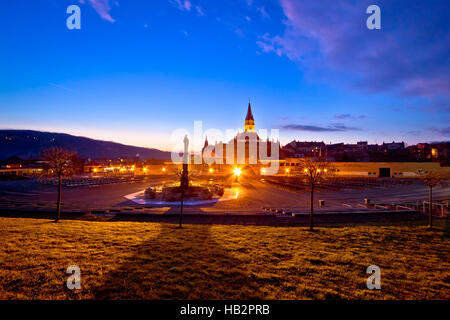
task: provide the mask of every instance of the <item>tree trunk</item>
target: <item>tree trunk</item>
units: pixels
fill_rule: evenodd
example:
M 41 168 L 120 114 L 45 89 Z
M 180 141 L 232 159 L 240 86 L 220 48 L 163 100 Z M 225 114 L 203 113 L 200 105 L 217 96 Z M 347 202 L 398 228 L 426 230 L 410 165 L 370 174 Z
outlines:
M 179 228 L 182 228 L 182 217 L 183 211 L 184 195 L 184 188 L 182 188 L 181 195 L 181 204 L 180 215 L 179 224 Z
M 312 232 L 313 228 L 313 203 L 314 199 L 313 201 L 314 189 L 314 184 L 311 184 L 311 195 L 310 212 L 310 219 L 309 219 L 310 225 L 310 229 Z
M 57 204 L 56 217 L 55 222 L 58 222 L 60 219 L 61 200 L 61 190 L 62 178 L 60 174 L 58 177 L 58 189 Z
M 432 186 L 429 186 L 429 228 L 433 227 L 432 226 Z

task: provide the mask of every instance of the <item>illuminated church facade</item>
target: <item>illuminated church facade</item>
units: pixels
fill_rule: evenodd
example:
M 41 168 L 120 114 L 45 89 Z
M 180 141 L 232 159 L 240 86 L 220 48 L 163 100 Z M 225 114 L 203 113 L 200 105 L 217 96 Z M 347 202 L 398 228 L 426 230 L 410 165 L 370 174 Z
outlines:
M 261 139 L 255 129 L 255 121 L 253 115 L 250 101 L 249 101 L 246 115 L 244 123 L 244 131 L 238 132 L 234 138 L 226 143 L 220 142 L 210 146 L 206 137 L 204 146 L 202 150 L 202 166 L 203 170 L 214 167 L 224 169 L 229 166 L 247 167 L 251 167 L 255 173 L 258 173 L 268 160 L 273 161 L 279 161 L 278 157 L 280 146 L 279 140 L 275 141 L 269 141 L 269 139 Z M 277 159 L 273 159 L 275 155 Z

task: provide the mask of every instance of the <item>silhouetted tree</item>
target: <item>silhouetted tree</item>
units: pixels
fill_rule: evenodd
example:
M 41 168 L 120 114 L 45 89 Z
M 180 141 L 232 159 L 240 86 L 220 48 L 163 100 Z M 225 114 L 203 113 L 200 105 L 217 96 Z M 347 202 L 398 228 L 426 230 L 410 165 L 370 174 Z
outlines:
M 418 174 L 420 178 L 429 188 L 429 216 L 428 227 L 432 229 L 432 195 L 433 187 L 434 187 L 440 184 L 443 180 L 447 180 L 450 179 L 449 175 L 440 172 L 434 171 L 418 171 Z
M 326 158 L 320 158 L 304 159 L 301 163 L 298 170 L 295 173 L 304 181 L 309 185 L 310 191 L 310 212 L 309 227 L 312 232 L 314 224 L 313 222 L 314 202 L 314 195 L 315 187 L 320 183 L 327 179 L 331 174 L 329 163 L 324 159 Z
M 73 153 L 58 147 L 55 147 L 42 151 L 42 156 L 46 162 L 45 166 L 44 171 L 47 175 L 52 175 L 57 176 L 58 180 L 58 186 L 57 205 L 55 222 L 58 222 L 60 218 L 61 200 L 61 191 L 62 177 L 72 175 L 75 171 L 77 166 L 75 165 L 78 161 L 76 153 Z
M 182 169 L 177 171 L 177 176 L 179 177 L 180 181 L 180 185 L 179 189 L 181 193 L 180 201 L 181 201 L 180 211 L 179 228 L 182 228 L 182 218 L 183 212 L 184 200 L 185 192 L 188 190 L 190 182 L 191 175 L 188 169 L 188 165 L 184 163 Z

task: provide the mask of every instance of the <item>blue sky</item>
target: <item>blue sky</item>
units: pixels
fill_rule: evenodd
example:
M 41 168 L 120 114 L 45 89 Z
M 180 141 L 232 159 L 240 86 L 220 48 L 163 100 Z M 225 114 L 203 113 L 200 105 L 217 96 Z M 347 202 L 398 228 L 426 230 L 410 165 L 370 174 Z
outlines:
M 225 1 L 191 0 L 119 1 L 97 0 L 45 0 L 33 1 L 18 0 L 0 2 L 0 112 L 0 128 L 33 129 L 69 133 L 141 146 L 171 150 L 170 134 L 177 128 L 192 130 L 194 120 L 202 120 L 204 129 L 242 128 L 248 101 L 250 97 L 257 128 L 280 129 L 281 142 L 286 143 L 293 139 L 332 142 L 354 142 L 367 139 L 370 143 L 389 141 L 404 141 L 410 144 L 426 141 L 450 140 L 450 96 L 449 92 L 450 56 L 449 5 L 444 1 L 369 1 L 235 0 Z M 81 7 L 81 30 L 68 30 L 66 26 L 66 7 L 75 3 Z M 375 3 L 381 7 L 381 30 L 368 30 L 366 26 L 366 7 Z

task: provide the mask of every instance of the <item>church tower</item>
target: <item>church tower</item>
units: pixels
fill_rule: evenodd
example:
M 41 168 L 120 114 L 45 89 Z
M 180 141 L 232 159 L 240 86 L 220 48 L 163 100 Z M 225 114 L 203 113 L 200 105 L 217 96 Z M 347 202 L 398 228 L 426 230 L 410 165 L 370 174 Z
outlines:
M 249 101 L 247 114 L 245 120 L 245 122 L 244 131 L 253 132 L 255 131 L 255 124 L 254 119 L 252 114 L 250 101 Z

